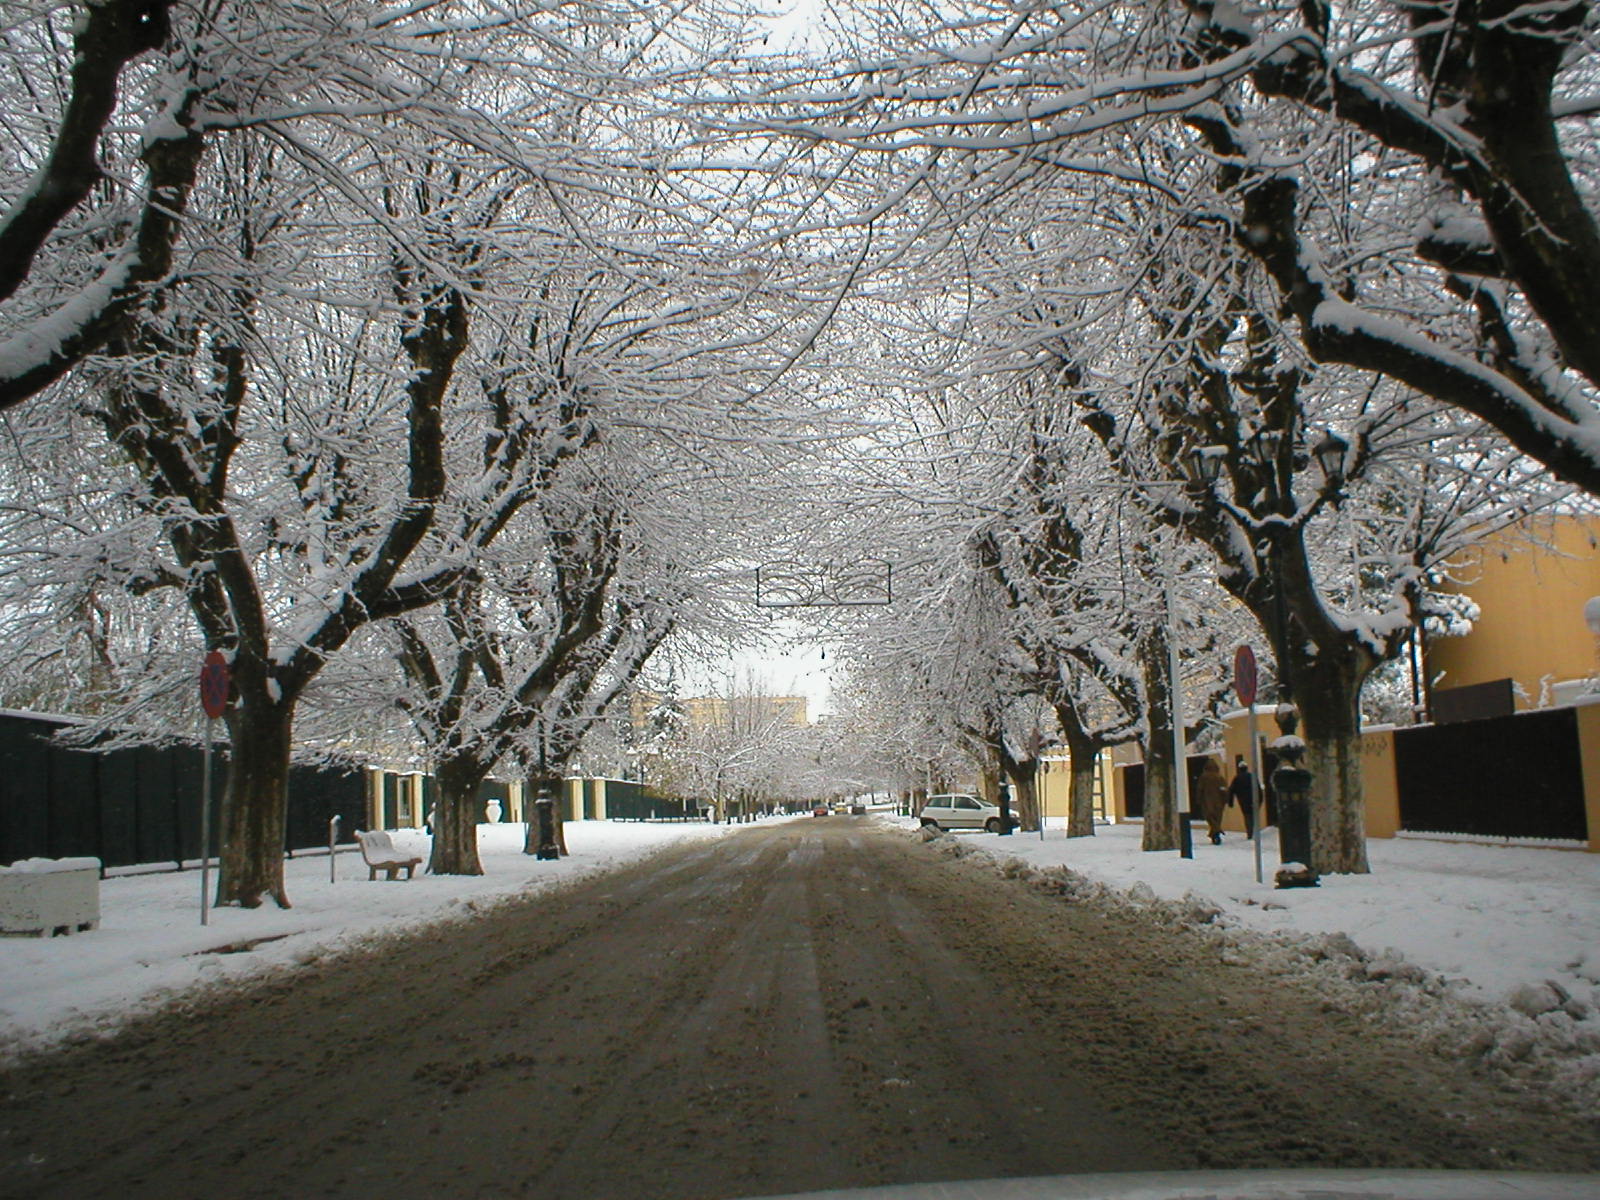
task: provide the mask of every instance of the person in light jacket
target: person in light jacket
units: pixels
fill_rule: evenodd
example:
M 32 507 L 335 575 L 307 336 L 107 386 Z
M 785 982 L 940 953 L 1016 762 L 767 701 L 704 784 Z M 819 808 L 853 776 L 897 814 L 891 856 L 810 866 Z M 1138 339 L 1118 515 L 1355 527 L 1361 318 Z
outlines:
M 1222 840 L 1221 822 L 1228 800 L 1228 789 L 1220 768 L 1215 759 L 1208 757 L 1195 787 L 1195 798 L 1201 813 L 1207 823 L 1210 840 L 1215 844 L 1220 844 Z

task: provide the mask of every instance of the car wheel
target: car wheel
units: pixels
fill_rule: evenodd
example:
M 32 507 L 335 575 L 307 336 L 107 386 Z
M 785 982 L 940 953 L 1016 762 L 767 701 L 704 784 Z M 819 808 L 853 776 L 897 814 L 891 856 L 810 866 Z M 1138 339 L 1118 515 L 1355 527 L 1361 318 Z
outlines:
M 986 831 L 990 833 L 996 833 L 1000 832 L 1001 826 L 1001 821 L 997 818 L 991 818 L 986 821 L 985 826 Z
M 925 828 L 930 828 L 943 831 L 937 821 L 927 818 L 921 818 L 921 826 Z

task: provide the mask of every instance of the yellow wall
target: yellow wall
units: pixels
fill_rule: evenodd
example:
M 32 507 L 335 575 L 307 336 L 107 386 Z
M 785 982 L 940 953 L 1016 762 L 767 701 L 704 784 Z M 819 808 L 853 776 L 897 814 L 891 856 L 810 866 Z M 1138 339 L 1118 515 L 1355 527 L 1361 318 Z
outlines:
M 1036 779 L 1040 802 L 1046 818 L 1056 817 L 1065 819 L 1069 814 L 1070 802 L 1070 757 L 1064 754 L 1057 756 L 1052 754 L 1041 758 Z
M 1588 851 L 1600 854 L 1600 704 L 1588 704 L 1577 707 L 1578 730 L 1588 829 Z
M 1537 704 L 1545 676 L 1557 681 L 1585 678 L 1596 672 L 1598 647 L 1583 618 L 1584 602 L 1600 593 L 1600 519 L 1564 517 L 1540 519 L 1529 526 L 1527 533 L 1496 535 L 1473 549 L 1456 572 L 1462 583 L 1454 589 L 1471 596 L 1481 608 L 1481 616 L 1468 636 L 1430 639 L 1427 650 L 1427 673 L 1442 689 L 1511 678 L 1517 681 L 1527 698 L 1518 698 L 1518 709 Z
M 1395 768 L 1394 733 L 1390 728 L 1364 732 L 1362 739 L 1362 774 L 1367 837 L 1393 837 L 1399 829 L 1398 790 Z M 1248 763 L 1248 714 L 1244 709 L 1224 715 L 1224 775 L 1231 783 L 1236 756 L 1244 755 Z M 1256 717 L 1257 740 L 1264 746 L 1280 735 L 1270 712 L 1258 705 Z M 1243 833 L 1243 813 L 1236 804 L 1226 810 L 1223 829 Z M 1600 748 L 1600 726 L 1597 726 L 1597 748 Z
M 1036 783 L 1046 819 L 1055 818 L 1065 820 L 1070 816 L 1071 756 L 1064 750 L 1058 749 L 1042 754 L 1036 778 Z M 1100 794 L 1102 798 L 1097 808 L 1097 817 L 1109 819 L 1116 810 L 1112 804 L 1111 755 L 1109 751 L 1101 754 L 1097 767 L 1100 777 Z
M 1394 732 L 1391 728 L 1363 732 L 1362 738 L 1362 785 L 1366 816 L 1366 833 L 1368 837 L 1391 838 L 1399 831 L 1399 807 Z

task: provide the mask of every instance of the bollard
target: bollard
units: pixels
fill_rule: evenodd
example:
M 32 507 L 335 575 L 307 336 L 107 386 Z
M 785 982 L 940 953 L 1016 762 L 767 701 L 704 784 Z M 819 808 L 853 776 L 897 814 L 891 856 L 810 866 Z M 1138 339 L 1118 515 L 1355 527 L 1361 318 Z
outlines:
M 1274 875 L 1275 888 L 1318 886 L 1318 876 L 1311 864 L 1312 855 L 1309 794 L 1313 773 L 1296 765 L 1304 745 L 1286 747 L 1281 744 L 1291 739 L 1282 738 L 1273 744 L 1285 761 L 1273 772 L 1272 781 L 1277 800 L 1277 818 L 1281 867 Z
M 337 878 L 337 859 L 336 861 L 338 827 L 341 819 L 337 814 L 330 818 L 329 830 L 330 883 L 335 883 Z

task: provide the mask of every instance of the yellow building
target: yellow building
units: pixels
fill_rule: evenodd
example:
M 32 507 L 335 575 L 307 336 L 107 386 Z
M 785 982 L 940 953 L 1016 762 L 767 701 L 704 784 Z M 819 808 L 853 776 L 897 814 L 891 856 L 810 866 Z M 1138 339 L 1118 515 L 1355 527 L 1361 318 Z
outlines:
M 1071 772 L 1071 756 L 1063 749 L 1052 749 L 1041 754 L 1035 784 L 1046 821 L 1065 822 L 1070 814 Z M 1112 774 L 1113 760 L 1110 750 L 1101 754 L 1097 764 L 1094 797 L 1095 820 L 1113 822 L 1117 819 L 1112 798 Z
M 1600 518 L 1568 516 L 1539 519 L 1518 530 L 1485 539 L 1465 557 L 1456 573 L 1460 582 L 1452 590 L 1466 594 L 1479 606 L 1480 616 L 1466 636 L 1429 638 L 1423 660 L 1430 689 L 1451 689 L 1489 684 L 1506 679 L 1514 680 L 1515 707 L 1520 710 L 1567 701 L 1597 673 L 1597 639 L 1585 622 L 1585 603 L 1600 594 Z
M 804 696 L 711 696 L 673 699 L 673 703 L 683 712 L 691 729 L 727 728 L 735 722 L 765 722 L 774 718 L 783 724 L 799 727 L 809 726 L 808 698 Z M 635 692 L 630 703 L 630 716 L 636 728 L 641 728 L 649 721 L 651 714 L 668 701 L 662 697 L 649 692 Z

